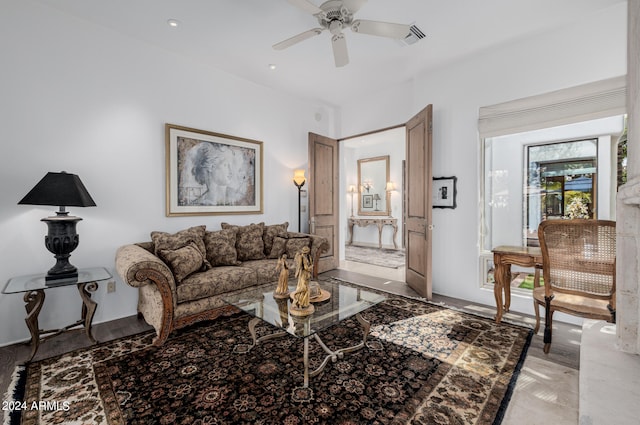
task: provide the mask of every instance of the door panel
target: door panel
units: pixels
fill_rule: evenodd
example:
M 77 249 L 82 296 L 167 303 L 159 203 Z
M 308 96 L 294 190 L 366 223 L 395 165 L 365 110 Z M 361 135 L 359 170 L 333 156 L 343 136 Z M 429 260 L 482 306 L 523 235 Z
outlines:
M 406 207 L 405 218 L 405 234 L 407 259 L 405 269 L 407 283 L 419 294 L 428 299 L 432 298 L 431 264 L 432 234 L 432 213 L 431 194 L 432 170 L 431 166 L 432 156 L 431 152 L 432 138 L 432 105 L 429 105 L 406 123 L 407 143 L 406 153 L 407 157 L 405 203 Z
M 338 244 L 339 209 L 338 156 L 338 144 L 337 140 L 309 132 L 309 166 L 310 170 L 309 201 L 310 233 L 318 234 L 327 238 L 330 244 L 329 250 L 323 254 L 319 261 L 318 268 L 319 273 L 337 268 L 339 264 L 338 252 L 337 248 Z

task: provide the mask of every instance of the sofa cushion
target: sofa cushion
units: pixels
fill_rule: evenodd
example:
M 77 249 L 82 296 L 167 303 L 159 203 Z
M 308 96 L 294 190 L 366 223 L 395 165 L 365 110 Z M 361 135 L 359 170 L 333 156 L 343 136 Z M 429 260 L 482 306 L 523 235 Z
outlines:
M 234 266 L 218 266 L 204 272 L 195 273 L 184 279 L 176 288 L 176 302 L 179 303 L 187 302 L 219 295 L 233 291 L 250 287 L 256 285 L 256 272 L 249 268 Z
M 273 282 L 274 288 L 276 287 L 280 272 L 277 269 L 277 264 L 278 262 L 271 259 L 264 259 L 262 260 L 258 260 L 243 262 L 241 266 L 243 268 L 252 269 L 256 274 L 256 284 L 264 284 Z M 287 262 L 290 278 L 294 277 L 295 267 L 293 259 L 287 259 Z
M 265 258 L 264 249 L 264 242 L 262 237 L 264 230 L 264 223 L 252 224 L 244 226 L 236 226 L 226 223 L 222 223 L 222 229 L 237 228 L 236 243 L 236 248 L 239 261 L 245 261 L 263 259 Z
M 156 231 L 151 232 L 151 238 L 154 244 L 154 254 L 159 255 L 159 251 L 164 250 L 175 250 L 187 246 L 190 242 L 194 243 L 204 259 L 202 269 L 205 270 L 211 267 L 206 258 L 206 249 L 203 238 L 205 233 L 206 226 L 202 225 L 189 228 L 178 232 L 174 234 L 164 232 Z
M 264 252 L 267 257 L 271 259 L 270 254 L 272 249 L 274 238 L 278 236 L 281 237 L 286 237 L 288 227 L 289 223 L 285 222 L 281 224 L 269 225 L 264 226 L 263 238 L 264 244 Z
M 291 238 L 287 240 L 286 247 L 286 253 L 289 258 L 294 258 L 297 253 L 300 252 L 303 247 L 309 247 L 311 239 L 307 237 L 305 238 Z
M 161 259 L 169 266 L 173 273 L 176 281 L 179 283 L 185 278 L 195 272 L 201 270 L 205 259 L 195 243 L 192 241 L 187 245 L 177 249 L 161 249 L 158 254 Z
M 212 267 L 219 266 L 233 266 L 238 265 L 241 263 L 238 259 L 236 247 L 236 242 L 237 228 L 233 226 L 232 228 L 224 229 L 217 231 L 209 231 L 205 232 L 204 241 L 206 249 L 206 257 Z
M 269 259 L 275 259 L 279 258 L 286 253 L 286 244 L 288 240 L 286 237 L 275 236 L 273 240 L 272 247 L 268 256 Z
M 293 259 L 298 252 L 304 247 L 309 247 L 311 242 L 311 238 L 298 236 L 290 237 L 284 237 L 277 236 L 274 239 L 272 248 L 268 258 L 273 259 L 279 258 L 286 253 L 288 258 Z

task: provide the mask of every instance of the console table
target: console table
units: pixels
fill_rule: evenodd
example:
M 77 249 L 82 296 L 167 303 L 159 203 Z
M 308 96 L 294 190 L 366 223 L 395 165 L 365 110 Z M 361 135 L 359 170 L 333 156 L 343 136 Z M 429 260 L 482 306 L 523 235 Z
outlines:
M 397 219 L 392 217 L 378 218 L 361 218 L 351 217 L 348 219 L 349 239 L 348 245 L 351 245 L 353 240 L 353 229 L 354 225 L 364 227 L 372 225 L 377 226 L 378 230 L 379 242 L 379 248 L 382 248 L 382 233 L 384 226 L 391 226 L 393 230 L 393 240 L 394 248 L 397 249 L 396 237 L 398 229 L 397 223 Z
M 540 270 L 542 267 L 542 258 L 541 249 L 537 247 L 507 246 L 498 246 L 492 250 L 494 257 L 495 274 L 494 295 L 496 301 L 497 313 L 495 319 L 496 323 L 500 323 L 504 311 L 508 312 L 510 307 L 511 293 L 511 265 L 515 265 L 523 267 L 535 267 L 534 282 L 539 283 Z M 504 293 L 504 305 L 503 302 L 503 291 Z
M 98 304 L 91 299 L 91 293 L 96 291 L 98 287 L 98 282 L 110 279 L 112 275 L 103 267 L 79 269 L 77 278 L 63 280 L 45 281 L 45 274 L 26 275 L 10 278 L 2 291 L 3 294 L 24 293 L 24 300 L 27 313 L 25 320 L 30 332 L 32 350 L 28 361 L 32 360 L 36 353 L 40 343 L 54 336 L 78 326 L 84 326 L 86 334 L 93 343 L 97 342 L 92 335 L 91 330 L 92 320 Z M 39 329 L 38 316 L 45 300 L 45 289 L 53 289 L 71 285 L 76 285 L 83 303 L 80 320 L 63 328 L 54 330 L 43 330 Z

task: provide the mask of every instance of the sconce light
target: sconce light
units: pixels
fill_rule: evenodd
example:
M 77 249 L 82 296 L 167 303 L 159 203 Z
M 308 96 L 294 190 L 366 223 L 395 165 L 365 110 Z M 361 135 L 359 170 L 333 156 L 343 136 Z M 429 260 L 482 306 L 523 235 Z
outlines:
M 305 170 L 303 169 L 294 170 L 294 175 L 293 180 L 294 184 L 298 189 L 298 231 L 301 232 L 301 189 L 304 185 L 306 181 L 305 174 L 304 176 Z
M 371 180 L 370 179 L 366 179 L 363 181 L 363 185 L 361 187 L 361 191 L 364 191 L 369 192 L 371 188 L 372 190 L 373 188 L 373 184 Z
M 44 218 L 40 220 L 48 224 L 48 234 L 45 238 L 45 246 L 56 257 L 56 263 L 48 272 L 45 278 L 46 281 L 77 278 L 77 268 L 69 262 L 70 253 L 79 245 L 79 237 L 76 231 L 76 224 L 83 218 L 67 215 L 66 206 L 88 207 L 97 206 L 78 176 L 63 171 L 59 173 L 48 172 L 18 204 L 58 206 L 59 210 L 55 216 Z
M 386 183 L 385 191 L 389 192 L 394 191 L 396 190 L 395 183 L 391 181 L 390 181 Z
M 357 193 L 356 185 L 352 184 L 348 186 L 348 192 L 351 196 L 351 217 L 354 217 L 353 210 L 353 198 L 355 193 Z

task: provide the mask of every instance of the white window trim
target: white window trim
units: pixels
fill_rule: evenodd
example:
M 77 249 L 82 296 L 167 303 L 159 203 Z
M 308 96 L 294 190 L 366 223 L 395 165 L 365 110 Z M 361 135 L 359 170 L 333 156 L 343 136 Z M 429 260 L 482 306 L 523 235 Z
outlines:
M 626 75 L 625 75 L 556 91 L 489 106 L 480 107 L 479 112 L 478 128 L 481 140 L 485 138 L 517 133 L 568 124 L 616 115 L 626 114 Z

